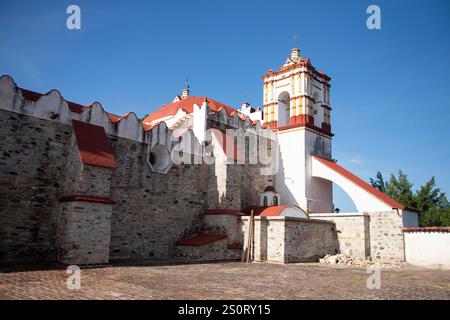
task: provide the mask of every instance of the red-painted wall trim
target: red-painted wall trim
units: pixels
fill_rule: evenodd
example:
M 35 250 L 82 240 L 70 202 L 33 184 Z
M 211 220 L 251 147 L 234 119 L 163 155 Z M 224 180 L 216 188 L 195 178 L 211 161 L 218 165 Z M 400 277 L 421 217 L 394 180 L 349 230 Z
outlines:
M 67 195 L 69 196 L 64 196 L 59 199 L 57 199 L 61 202 L 69 202 L 76 201 L 89 202 L 107 204 L 115 204 L 115 202 L 108 197 L 97 196 L 85 195 Z
M 201 246 L 207 244 L 224 239 L 228 238 L 227 237 L 226 235 L 209 233 L 202 233 L 193 236 L 189 238 L 177 241 L 174 245 L 181 246 Z
M 247 215 L 244 213 L 236 210 L 222 209 L 215 209 L 211 210 L 207 210 L 202 214 L 207 215 L 231 215 L 240 216 Z
M 290 125 L 277 128 L 278 131 L 283 131 L 299 127 L 306 127 L 312 129 L 321 133 L 327 136 L 332 137 L 335 135 L 331 133 L 331 128 L 330 126 L 330 130 L 315 126 L 314 123 L 313 117 L 309 115 L 300 115 L 302 116 L 291 117 L 290 123 L 292 123 Z M 295 123 L 293 125 L 293 122 L 297 122 Z

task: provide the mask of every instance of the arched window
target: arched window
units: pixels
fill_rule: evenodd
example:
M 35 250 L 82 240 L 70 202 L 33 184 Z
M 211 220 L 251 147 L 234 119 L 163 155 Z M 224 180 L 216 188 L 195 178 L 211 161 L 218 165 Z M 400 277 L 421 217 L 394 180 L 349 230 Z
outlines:
M 279 197 L 275 196 L 273 198 L 273 204 L 274 206 L 278 206 L 278 198 Z
M 268 201 L 267 196 L 264 196 L 263 201 L 263 206 L 266 207 L 268 206 Z
M 290 96 L 288 92 L 284 91 L 278 97 L 278 113 L 277 111 L 278 118 L 277 123 L 277 127 L 281 127 L 286 126 L 290 124 Z
M 315 92 L 313 96 L 314 102 L 313 106 L 313 110 L 314 124 L 317 126 L 321 126 L 321 122 L 323 122 L 323 115 L 320 111 L 322 107 L 322 102 L 320 98 L 320 96 L 318 92 Z

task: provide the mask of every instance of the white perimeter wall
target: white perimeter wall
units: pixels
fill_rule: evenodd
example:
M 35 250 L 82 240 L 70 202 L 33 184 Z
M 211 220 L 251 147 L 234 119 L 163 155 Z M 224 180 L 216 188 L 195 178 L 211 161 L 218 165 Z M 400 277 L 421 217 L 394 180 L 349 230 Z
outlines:
M 439 267 L 447 269 L 450 269 L 450 232 L 427 232 L 421 231 L 419 232 L 404 232 L 406 261 L 411 264 L 419 266 L 430 267 Z

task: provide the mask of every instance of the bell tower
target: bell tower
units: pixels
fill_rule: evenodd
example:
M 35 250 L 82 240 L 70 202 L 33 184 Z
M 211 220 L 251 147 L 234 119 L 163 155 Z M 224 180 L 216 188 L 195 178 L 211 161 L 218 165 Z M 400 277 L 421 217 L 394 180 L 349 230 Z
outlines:
M 270 69 L 268 73 L 262 76 L 264 89 L 264 123 L 277 130 L 279 144 L 280 166 L 275 178 L 275 185 L 281 196 L 283 204 L 296 205 L 300 207 L 306 212 L 329 212 L 333 211 L 332 194 L 332 183 L 312 177 L 311 156 L 316 155 L 328 159 L 332 159 L 331 148 L 331 142 L 332 138 L 330 118 L 331 111 L 330 102 L 330 84 L 331 78 L 322 72 L 318 72 L 312 65 L 310 60 L 301 57 L 299 48 L 293 48 L 282 66 L 275 72 Z
M 263 75 L 264 85 L 264 122 L 269 124 L 272 128 L 276 128 L 299 124 L 313 126 L 326 132 L 331 133 L 330 115 L 331 111 L 330 102 L 330 80 L 332 79 L 322 72 L 318 72 L 311 64 L 310 60 L 301 57 L 299 48 L 293 48 L 290 53 L 284 64 L 278 71 L 274 72 L 270 69 L 268 73 Z

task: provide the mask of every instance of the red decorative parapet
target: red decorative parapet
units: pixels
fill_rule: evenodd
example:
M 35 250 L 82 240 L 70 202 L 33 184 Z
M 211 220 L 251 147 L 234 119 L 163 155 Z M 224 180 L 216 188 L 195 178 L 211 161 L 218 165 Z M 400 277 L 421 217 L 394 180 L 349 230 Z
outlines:
M 403 228 L 403 231 L 406 232 L 450 232 L 450 227 L 406 227 L 408 228 Z

